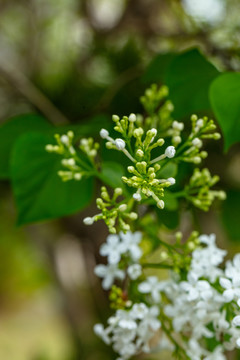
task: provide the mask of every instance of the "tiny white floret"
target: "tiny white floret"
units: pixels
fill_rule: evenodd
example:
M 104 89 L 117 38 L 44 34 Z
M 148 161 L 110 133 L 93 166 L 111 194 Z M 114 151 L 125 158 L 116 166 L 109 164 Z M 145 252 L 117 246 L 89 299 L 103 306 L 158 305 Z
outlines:
M 140 264 L 134 264 L 129 266 L 127 272 L 131 280 L 136 280 L 142 273 L 142 268 Z

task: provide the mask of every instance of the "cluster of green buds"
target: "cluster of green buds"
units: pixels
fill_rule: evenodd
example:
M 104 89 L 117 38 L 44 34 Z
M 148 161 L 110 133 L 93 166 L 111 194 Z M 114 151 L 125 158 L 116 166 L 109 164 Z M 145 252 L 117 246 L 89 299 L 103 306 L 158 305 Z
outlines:
M 152 84 L 151 87 L 146 90 L 144 94 L 140 99 L 141 102 L 145 110 L 148 115 L 145 120 L 146 125 L 149 127 L 154 127 L 161 128 L 162 133 L 170 127 L 173 121 L 172 117 L 172 113 L 174 109 L 174 107 L 171 101 L 167 99 L 169 92 L 168 87 L 164 85 L 159 88 L 156 84 Z
M 147 197 L 152 197 L 156 202 L 159 208 L 164 208 L 164 201 L 160 198 L 164 196 L 164 188 L 168 187 L 176 183 L 174 178 L 162 179 L 157 178 L 157 173 L 161 167 L 161 165 L 157 163 L 167 158 L 173 158 L 175 154 L 175 150 L 174 146 L 168 146 L 162 154 L 153 159 L 151 155 L 152 150 L 163 146 L 165 141 L 162 137 L 155 140 L 157 133 L 157 129 L 153 128 L 145 132 L 142 127 L 135 127 L 136 115 L 132 113 L 129 117 L 125 116 L 121 119 L 116 115 L 113 115 L 113 120 L 117 125 L 113 128 L 121 134 L 123 138 L 114 139 L 110 137 L 108 131 L 103 128 L 100 133 L 101 137 L 107 140 L 106 146 L 111 149 L 115 149 L 123 152 L 131 161 L 134 165 L 128 167 L 128 172 L 133 176 L 127 177 L 123 176 L 122 180 L 129 186 L 137 189 L 133 196 L 135 200 L 140 201 L 142 198 L 142 194 Z
M 110 303 L 110 307 L 115 310 L 121 309 L 125 309 L 132 305 L 132 302 L 127 299 L 127 296 L 121 288 L 115 285 L 113 285 L 110 292 L 109 297 Z
M 109 229 L 109 232 L 114 234 L 117 233 L 117 227 L 118 231 L 122 231 L 125 233 L 130 230 L 130 226 L 126 221 L 132 220 L 136 220 L 138 216 L 135 212 L 132 212 L 129 206 L 122 201 L 118 202 L 118 198 L 121 196 L 123 192 L 121 188 L 116 188 L 111 198 L 106 188 L 104 185 L 101 189 L 101 198 L 97 198 L 96 201 L 97 206 L 102 212 L 92 217 L 86 217 L 83 222 L 87 225 L 91 225 L 95 222 L 99 220 L 104 220 Z
M 204 211 L 208 211 L 209 208 L 213 202 L 215 198 L 222 200 L 226 199 L 226 195 L 224 191 L 220 190 L 219 191 L 209 189 L 213 186 L 219 181 L 219 176 L 216 175 L 212 176 L 207 168 L 200 170 L 196 168 L 191 178 L 190 179 L 189 183 L 185 188 L 186 198 L 197 207 Z
M 178 150 L 178 158 L 183 161 L 192 163 L 197 164 L 201 163 L 202 159 L 205 159 L 208 155 L 206 151 L 202 151 L 201 149 L 203 145 L 203 139 L 212 139 L 217 140 L 221 138 L 220 133 L 216 132 L 216 126 L 213 120 L 210 120 L 206 117 L 201 118 L 199 119 L 196 114 L 191 116 L 192 127 L 192 131 L 187 140 Z
M 171 244 L 167 242 L 163 241 L 159 241 L 160 251 L 158 254 L 159 263 L 152 263 L 146 262 L 141 265 L 145 268 L 160 268 L 173 269 L 177 273 L 181 272 L 188 271 L 191 261 L 191 254 L 199 245 L 199 234 L 197 231 L 193 231 L 187 239 L 183 243 L 183 235 L 180 231 L 175 234 L 175 239 Z
M 80 141 L 79 149 L 84 153 L 84 158 L 80 157 L 73 145 L 74 138 L 74 134 L 72 131 L 68 131 L 67 134 L 60 135 L 55 133 L 55 137 L 57 144 L 55 145 L 49 144 L 45 146 L 46 151 L 52 153 L 56 153 L 63 156 L 63 160 L 62 158 L 61 163 L 65 170 L 59 170 L 58 174 L 63 181 L 76 180 L 81 180 L 83 176 L 88 176 L 92 173 L 94 166 L 90 165 L 94 165 L 94 159 L 97 154 L 97 149 L 99 148 L 99 144 L 94 142 L 92 138 L 84 139 Z

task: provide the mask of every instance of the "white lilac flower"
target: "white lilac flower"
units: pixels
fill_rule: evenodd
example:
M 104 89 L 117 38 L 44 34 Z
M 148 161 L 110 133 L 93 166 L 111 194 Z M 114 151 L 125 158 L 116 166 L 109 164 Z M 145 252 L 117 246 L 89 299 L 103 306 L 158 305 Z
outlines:
M 101 264 L 99 265 L 97 265 L 94 270 L 95 274 L 101 278 L 103 278 L 102 285 L 103 289 L 107 290 L 110 289 L 116 278 L 117 279 L 123 280 L 125 276 L 125 275 L 124 271 L 119 269 L 116 264 L 105 265 Z
M 188 343 L 187 350 L 186 352 L 190 359 L 193 360 L 201 360 L 203 355 L 207 354 L 206 353 L 206 350 L 200 346 L 200 345 L 196 339 L 192 338 L 191 338 Z
M 187 301 L 191 301 L 199 299 L 207 300 L 211 298 L 213 294 L 213 290 L 208 282 L 204 280 L 194 281 L 191 278 L 187 280 L 189 281 L 184 281 L 180 283 L 180 287 L 187 293 Z
M 142 251 L 138 244 L 139 244 L 142 238 L 142 236 L 141 232 L 137 232 L 133 233 L 130 231 L 129 231 L 125 234 L 122 232 L 120 232 L 120 236 L 122 241 L 123 251 L 124 253 L 129 252 L 130 255 L 133 261 L 135 261 L 139 260 L 142 255 Z
M 218 277 L 223 275 L 223 271 L 217 267 L 222 263 L 224 258 L 227 253 L 225 250 L 220 249 L 216 246 L 215 239 L 215 234 L 208 235 L 203 235 L 199 237 L 199 242 L 207 246 L 204 248 L 199 248 L 192 252 L 192 258 L 191 265 L 189 275 L 196 280 L 202 277 L 209 279 L 211 282 L 215 282 Z
M 230 324 L 226 319 L 226 310 L 221 311 L 217 311 L 217 308 L 216 310 L 215 317 L 213 320 L 213 326 L 216 333 L 216 337 L 219 341 L 221 338 L 221 334 L 225 332 L 230 328 Z
M 110 338 L 108 334 L 108 331 L 105 330 L 103 324 L 95 324 L 94 326 L 94 330 L 95 334 L 101 338 L 108 346 L 111 342 Z
M 221 286 L 225 289 L 227 289 L 223 292 L 223 296 L 226 301 L 227 302 L 231 302 L 235 297 L 235 299 L 240 297 L 240 279 L 233 278 L 235 279 L 230 280 L 226 278 L 220 278 L 219 281 Z
M 223 343 L 225 349 L 229 351 L 231 351 L 237 347 L 238 348 L 240 348 L 240 329 L 236 327 L 233 325 L 226 333 L 228 336 L 229 334 L 229 339 Z
M 135 304 L 134 304 L 131 310 L 131 316 L 135 319 L 141 319 L 145 318 L 148 312 L 148 310 L 147 306 L 143 303 L 137 303 Z
M 107 256 L 109 264 L 117 264 L 120 260 L 121 259 L 121 255 L 124 251 L 124 247 L 118 235 L 109 235 L 107 238 L 106 243 L 102 244 L 100 248 L 100 254 L 103 256 Z
M 225 273 L 226 277 L 230 279 L 234 279 L 239 278 L 240 274 L 240 254 L 236 254 L 234 257 L 232 263 L 231 261 L 227 261 L 226 266 Z
M 221 279 L 220 277 L 220 284 L 225 290 L 223 293 L 223 297 L 225 298 L 226 302 L 230 302 L 234 299 L 239 301 L 240 295 L 240 254 L 236 254 L 233 259 L 233 262 L 229 261 L 226 263 L 225 274 L 226 278 L 222 277 Z
M 110 317 L 108 321 L 108 326 L 104 329 L 103 324 L 95 324 L 94 329 L 95 333 L 103 339 L 108 344 L 112 344 L 114 349 L 119 355 L 118 360 L 127 360 L 133 356 L 141 352 L 150 352 L 151 348 L 149 343 L 151 339 L 159 329 L 161 325 L 160 321 L 158 320 L 159 310 L 156 306 L 149 308 L 145 303 L 137 303 L 133 305 L 132 309 L 128 311 L 124 310 L 117 310 L 115 316 Z
M 226 360 L 226 358 L 224 354 L 224 349 L 223 347 L 219 345 L 220 346 L 218 346 L 210 353 L 205 357 L 204 356 L 204 360 Z
M 134 316 L 132 316 L 132 313 L 124 310 L 119 309 L 121 310 L 117 310 L 116 315 L 119 319 L 119 326 L 122 328 L 126 329 L 133 330 L 137 328 L 137 324 L 135 320 Z
M 134 264 L 129 266 L 127 272 L 131 280 L 136 280 L 142 273 L 142 268 L 140 264 Z
M 146 281 L 143 282 L 139 284 L 138 289 L 141 293 L 148 294 L 150 294 L 152 298 L 153 302 L 158 303 L 160 302 L 161 298 L 160 292 L 164 289 L 165 282 L 159 282 L 158 278 L 155 276 L 149 276 Z

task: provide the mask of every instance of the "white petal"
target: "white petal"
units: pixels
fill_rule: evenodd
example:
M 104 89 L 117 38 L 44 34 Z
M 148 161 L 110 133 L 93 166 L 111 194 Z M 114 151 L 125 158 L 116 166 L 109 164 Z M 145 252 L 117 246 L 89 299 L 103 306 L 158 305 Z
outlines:
M 144 283 L 140 283 L 138 287 L 138 290 L 142 293 L 149 293 L 151 291 L 151 287 L 149 283 L 147 282 L 142 282 Z
M 232 287 L 232 283 L 229 279 L 221 277 L 219 280 L 220 285 L 224 288 L 226 289 L 230 289 Z
M 235 316 L 232 321 L 233 325 L 236 326 L 240 326 L 240 315 L 236 316 Z
M 227 289 L 229 290 L 225 290 L 223 294 L 224 299 L 225 297 L 226 302 L 231 302 L 234 298 L 234 290 L 232 289 Z
M 117 245 L 119 243 L 119 239 L 117 235 L 109 235 L 107 238 L 107 243 L 112 246 Z
M 107 267 L 105 265 L 99 264 L 101 265 L 97 265 L 94 270 L 94 272 L 97 276 L 102 277 L 104 277 L 106 275 L 107 271 Z

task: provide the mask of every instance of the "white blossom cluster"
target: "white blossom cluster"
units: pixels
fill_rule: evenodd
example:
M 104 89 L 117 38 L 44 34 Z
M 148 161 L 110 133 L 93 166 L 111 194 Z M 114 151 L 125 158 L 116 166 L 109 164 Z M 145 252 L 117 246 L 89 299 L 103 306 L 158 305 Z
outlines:
M 104 329 L 103 324 L 95 324 L 94 329 L 95 333 L 101 337 L 106 344 L 113 344 L 113 349 L 121 356 L 116 360 L 126 360 L 135 355 L 142 352 L 149 353 L 150 351 L 149 341 L 160 328 L 162 323 L 158 320 L 159 308 L 156 306 L 149 307 L 143 303 L 135 303 L 130 310 L 117 310 L 115 315 L 108 319 L 108 326 Z
M 224 270 L 221 265 L 227 252 L 217 247 L 214 234 L 209 235 L 203 235 L 198 238 L 199 244 L 191 255 L 191 264 L 186 274 L 171 271 L 167 280 L 159 280 L 157 276 L 146 276 L 141 266 L 142 258 L 142 251 L 140 245 L 142 234 L 138 232 L 134 233 L 129 232 L 125 234 L 110 235 L 100 249 L 100 254 L 107 257 L 108 265 L 96 265 L 95 272 L 98 276 L 103 278 L 103 288 L 109 290 L 116 279 L 135 283 L 134 302 L 131 298 L 131 287 L 124 288 L 127 293 L 126 307 L 116 310 L 115 315 L 110 317 L 106 328 L 101 324 L 96 324 L 94 328 L 95 332 L 107 344 L 112 345 L 114 350 L 119 354 L 118 360 L 126 360 L 142 352 L 148 353 L 155 349 L 167 348 L 173 351 L 178 346 L 185 354 L 185 359 L 198 360 L 226 360 L 226 352 L 240 347 L 240 254 L 235 255 L 233 261 L 227 261 Z M 208 348 L 209 341 L 213 341 L 213 348 Z
M 234 316 L 238 310 L 237 302 L 239 302 L 240 294 L 240 254 L 236 255 L 232 262 L 227 262 L 225 271 L 219 267 L 223 260 L 227 252 L 218 248 L 215 242 L 215 234 L 209 236 L 203 235 L 199 237 L 200 243 L 206 247 L 198 248 L 192 253 L 192 259 L 190 268 L 185 281 L 177 281 L 171 280 L 164 291 L 171 303 L 164 307 L 165 314 L 172 319 L 172 323 L 175 333 L 184 336 L 190 337 L 188 341 L 184 345 L 186 352 L 190 359 L 195 360 L 220 360 L 226 359 L 224 352 L 228 351 L 240 346 L 240 316 Z M 218 344 L 212 352 L 206 349 L 207 339 L 214 339 Z
M 116 279 L 123 280 L 125 277 L 125 273 L 123 269 L 120 269 L 119 264 L 123 256 L 127 257 L 129 266 L 127 268 L 127 273 L 131 280 L 135 280 L 141 275 L 142 271 L 141 267 L 138 262 L 142 255 L 142 251 L 139 245 L 143 235 L 139 232 L 132 233 L 129 231 L 125 234 L 121 231 L 119 235 L 108 235 L 106 243 L 102 244 L 100 248 L 100 254 L 107 257 L 108 263 L 107 265 L 100 264 L 95 267 L 95 274 L 103 279 L 102 285 L 105 290 L 110 289 Z

